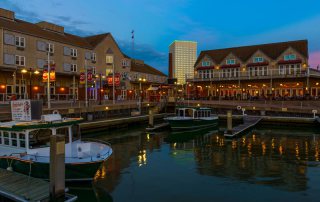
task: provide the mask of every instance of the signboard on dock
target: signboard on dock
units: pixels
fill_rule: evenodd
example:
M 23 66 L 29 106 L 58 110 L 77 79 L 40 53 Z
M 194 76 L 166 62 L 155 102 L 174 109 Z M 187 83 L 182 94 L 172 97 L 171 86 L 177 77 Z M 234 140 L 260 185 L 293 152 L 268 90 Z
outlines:
M 29 100 L 14 100 L 16 101 L 11 101 L 11 108 L 12 120 L 15 121 L 31 121 L 31 101 Z

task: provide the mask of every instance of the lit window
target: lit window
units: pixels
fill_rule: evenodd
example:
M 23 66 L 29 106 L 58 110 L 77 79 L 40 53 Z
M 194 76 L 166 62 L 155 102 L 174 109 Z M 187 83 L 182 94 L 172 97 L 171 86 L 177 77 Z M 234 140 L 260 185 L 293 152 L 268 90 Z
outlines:
M 236 60 L 234 59 L 227 59 L 226 62 L 226 64 L 231 65 L 231 64 L 235 64 Z
M 77 49 L 71 48 L 71 56 L 73 57 L 77 57 Z
M 106 63 L 108 64 L 112 64 L 113 62 L 113 56 L 109 55 L 106 55 Z
M 262 57 L 254 57 L 253 62 L 256 63 L 263 62 L 264 60 L 264 58 Z
M 71 64 L 71 72 L 77 72 L 77 64 Z
M 290 55 L 286 55 L 284 56 L 284 60 L 288 61 L 289 60 L 295 60 L 296 59 L 296 55 L 294 54 L 288 54 Z
M 25 47 L 25 39 L 26 38 L 17 36 L 15 38 L 17 48 L 18 47 Z

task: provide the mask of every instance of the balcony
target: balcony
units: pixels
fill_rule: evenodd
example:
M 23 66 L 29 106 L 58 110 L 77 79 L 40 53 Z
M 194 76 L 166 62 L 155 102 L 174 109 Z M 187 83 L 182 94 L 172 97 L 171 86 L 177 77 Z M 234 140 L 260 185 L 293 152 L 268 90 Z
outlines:
M 315 77 L 319 77 L 320 79 L 320 71 L 314 70 L 315 69 L 300 70 L 289 72 L 279 72 L 279 69 L 274 70 L 268 70 L 267 72 L 263 71 L 258 72 L 246 71 L 237 72 L 236 73 L 237 76 L 235 76 L 233 71 L 231 76 L 230 73 L 220 72 L 214 72 L 214 75 L 210 74 L 204 78 L 197 75 L 193 78 L 189 75 L 190 76 L 186 75 L 188 83 L 189 82 L 210 81 L 229 81 L 250 80 L 270 79 L 285 78 L 302 78 L 310 76 Z

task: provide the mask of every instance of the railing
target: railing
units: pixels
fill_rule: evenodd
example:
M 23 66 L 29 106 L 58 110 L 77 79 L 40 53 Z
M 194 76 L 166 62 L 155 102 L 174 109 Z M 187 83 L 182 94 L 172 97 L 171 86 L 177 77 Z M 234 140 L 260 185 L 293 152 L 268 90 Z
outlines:
M 258 79 L 262 79 L 283 78 L 290 78 L 303 77 L 307 77 L 311 75 L 320 77 L 320 72 L 315 70 L 311 70 L 311 72 L 309 69 L 305 70 L 306 71 L 301 70 L 286 72 L 280 72 L 278 68 L 273 70 L 263 71 L 238 71 L 240 70 L 233 72 L 224 72 L 215 70 L 213 73 L 209 73 L 203 74 L 201 77 L 198 73 L 193 79 L 190 75 L 186 75 L 187 81 L 209 81 L 230 80 L 243 80 Z

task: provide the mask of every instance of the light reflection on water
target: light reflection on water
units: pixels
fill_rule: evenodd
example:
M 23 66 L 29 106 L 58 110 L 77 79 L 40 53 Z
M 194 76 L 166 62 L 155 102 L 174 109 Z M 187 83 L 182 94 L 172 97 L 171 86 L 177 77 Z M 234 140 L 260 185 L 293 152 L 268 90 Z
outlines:
M 320 177 L 319 150 L 320 136 L 313 130 L 290 130 L 282 128 L 270 130 L 257 129 L 238 139 L 227 140 L 216 131 L 202 134 L 183 133 L 175 135 L 165 132 L 154 134 L 141 133 L 142 129 L 138 129 L 127 131 L 120 131 L 109 134 L 100 135 L 96 137 L 110 142 L 114 151 L 112 158 L 97 172 L 94 186 L 96 197 L 102 201 L 214 201 L 230 201 L 239 200 L 244 201 L 291 200 L 302 200 L 317 201 L 320 194 Z

